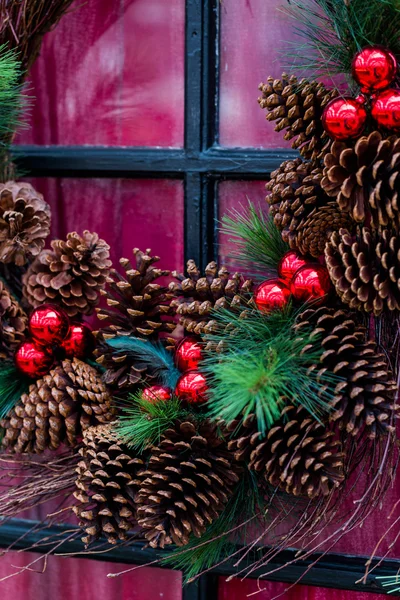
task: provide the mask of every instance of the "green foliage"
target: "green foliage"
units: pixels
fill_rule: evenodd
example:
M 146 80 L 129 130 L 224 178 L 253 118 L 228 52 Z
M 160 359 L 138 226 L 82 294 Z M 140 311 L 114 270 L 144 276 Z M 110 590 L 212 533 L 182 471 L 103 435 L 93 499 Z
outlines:
M 243 542 L 243 538 L 246 534 L 246 526 L 239 527 L 235 533 L 230 533 L 232 529 L 243 523 L 258 513 L 262 516 L 263 510 L 263 503 L 256 479 L 251 472 L 246 471 L 237 486 L 233 495 L 228 502 L 224 510 L 220 515 L 210 526 L 200 539 L 192 537 L 184 549 L 178 548 L 162 560 L 163 564 L 183 571 L 186 583 L 203 571 L 208 569 L 230 555 L 235 547 L 235 543 Z
M 375 579 L 380 580 L 382 587 L 387 588 L 385 593 L 392 594 L 400 592 L 400 576 L 397 572 L 397 574 L 388 576 L 379 576 Z
M 32 380 L 26 377 L 19 372 L 12 361 L 0 361 L 0 418 L 5 417 L 14 407 L 21 398 L 22 394 L 27 393 L 32 382 Z
M 157 445 L 164 431 L 176 421 L 180 417 L 184 417 L 186 413 L 182 407 L 181 403 L 175 396 L 167 401 L 161 401 L 153 403 L 142 398 L 140 393 L 130 396 L 130 402 L 121 406 L 119 419 L 116 428 L 117 432 L 125 443 L 130 447 L 140 452 L 150 445 Z
M 257 273 L 261 273 L 265 276 L 274 276 L 277 272 L 277 263 L 290 248 L 282 239 L 280 231 L 276 227 L 272 218 L 263 214 L 261 207 L 257 208 L 249 202 L 248 207 L 241 207 L 240 211 L 234 209 L 222 218 L 222 233 L 232 236 L 229 241 L 234 242 L 238 248 L 232 255 L 236 262 Z
M 0 152 L 5 153 L 8 149 L 12 136 L 17 128 L 22 124 L 21 118 L 23 110 L 26 105 L 27 99 L 22 93 L 22 87 L 20 83 L 22 74 L 17 52 L 8 50 L 6 45 L 1 45 L 0 48 Z
M 247 313 L 245 319 L 232 311 L 220 309 L 214 313 L 214 318 L 219 324 L 218 332 L 207 337 L 217 343 L 224 338 L 226 348 L 217 361 L 215 355 L 208 356 L 203 363 L 210 387 L 208 406 L 210 416 L 214 418 L 219 417 L 229 421 L 254 412 L 257 416 L 259 431 L 264 434 L 280 416 L 284 404 L 289 403 L 303 406 L 314 418 L 318 419 L 329 410 L 329 403 L 333 395 L 333 390 L 339 379 L 331 373 L 309 368 L 314 364 L 318 364 L 322 350 L 308 348 L 311 331 L 302 331 L 301 336 L 296 334 L 293 328 L 296 314 L 289 306 L 284 312 L 276 311 L 267 316 L 256 310 Z M 313 336 L 314 345 L 318 338 Z M 227 336 L 227 328 L 231 332 Z
M 364 47 L 378 44 L 388 48 L 400 58 L 400 2 L 391 0 L 290 0 L 290 8 L 283 10 L 294 18 L 294 29 L 304 42 L 295 44 L 295 52 L 290 56 L 299 58 L 295 62 L 296 67 L 314 71 L 317 76 L 324 75 L 351 74 L 351 64 L 355 54 Z

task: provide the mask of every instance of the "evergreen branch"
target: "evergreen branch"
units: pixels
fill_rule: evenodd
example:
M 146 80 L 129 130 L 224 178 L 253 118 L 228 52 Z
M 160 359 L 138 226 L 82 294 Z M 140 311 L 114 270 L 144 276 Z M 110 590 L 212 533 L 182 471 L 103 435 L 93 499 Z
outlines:
M 260 206 L 257 208 L 249 201 L 248 207 L 241 206 L 241 211 L 232 210 L 222 218 L 222 225 L 221 232 L 226 235 L 230 235 L 229 241 L 235 243 L 238 249 L 231 256 L 239 263 L 262 274 L 266 277 L 277 275 L 277 264 L 284 254 L 289 250 L 289 246 L 282 240 L 281 234 L 271 217 L 264 214 Z
M 397 572 L 397 574 L 388 576 L 380 576 L 376 577 L 376 579 L 381 581 L 381 583 L 382 587 L 387 588 L 386 591 L 387 594 L 391 594 L 400 592 L 400 576 Z
M 32 383 L 32 380 L 26 377 L 19 372 L 12 361 L 0 361 L 0 419 L 4 418 L 15 406 L 18 402 L 23 394 L 29 392 L 29 387 Z

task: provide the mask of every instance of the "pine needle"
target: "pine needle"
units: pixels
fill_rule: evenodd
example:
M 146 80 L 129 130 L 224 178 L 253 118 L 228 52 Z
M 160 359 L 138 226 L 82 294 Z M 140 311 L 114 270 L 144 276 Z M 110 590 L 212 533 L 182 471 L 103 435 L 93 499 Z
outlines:
M 284 254 L 289 250 L 289 246 L 282 240 L 281 234 L 271 217 L 264 214 L 260 206 L 256 208 L 250 201 L 247 207 L 241 206 L 241 210 L 232 210 L 222 218 L 222 233 L 230 236 L 229 241 L 236 244 L 237 248 L 232 255 L 235 261 L 243 266 L 248 270 L 252 270 L 266 277 L 277 275 L 277 264 Z
M 400 574 L 395 574 L 397 575 L 385 576 L 379 576 L 375 578 L 380 581 L 382 586 L 382 587 L 387 588 L 386 591 L 387 594 L 391 594 L 400 592 Z
M 24 376 L 18 371 L 13 362 L 9 361 L 0 361 L 0 419 L 5 417 L 15 406 L 18 402 L 23 394 L 29 392 L 29 387 L 32 383 L 32 380 Z

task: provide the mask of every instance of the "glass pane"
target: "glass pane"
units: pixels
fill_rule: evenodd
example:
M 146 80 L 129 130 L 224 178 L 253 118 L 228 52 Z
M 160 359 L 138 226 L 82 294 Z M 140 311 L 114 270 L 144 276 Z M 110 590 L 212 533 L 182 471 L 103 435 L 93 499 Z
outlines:
M 273 148 L 289 147 L 288 143 L 283 141 L 282 134 L 273 131 L 273 124 L 265 122 L 265 112 L 259 108 L 257 101 L 259 95 L 258 84 L 269 76 L 280 77 L 282 72 L 280 54 L 290 33 L 287 17 L 277 9 L 287 6 L 286 0 L 224 0 L 221 5 L 220 120 L 220 144 L 226 146 L 249 146 Z
M 85 229 L 95 231 L 111 245 L 111 258 L 116 263 L 121 256 L 130 257 L 133 248 L 138 247 L 142 249 L 151 248 L 153 252 L 161 257 L 160 267 L 168 269 L 183 269 L 183 182 L 173 180 L 152 180 L 140 179 L 130 180 L 108 179 L 46 179 L 38 178 L 31 181 L 37 190 L 41 192 L 52 207 L 52 237 L 64 237 L 70 231 L 76 231 L 80 233 Z
M 57 144 L 64 145 L 78 144 L 119 146 L 183 146 L 184 91 L 184 0 L 86 0 L 75 0 L 71 10 L 60 22 L 56 29 L 45 37 L 40 57 L 33 68 L 31 92 L 35 99 L 31 117 L 31 129 L 19 136 L 19 143 L 47 145 Z

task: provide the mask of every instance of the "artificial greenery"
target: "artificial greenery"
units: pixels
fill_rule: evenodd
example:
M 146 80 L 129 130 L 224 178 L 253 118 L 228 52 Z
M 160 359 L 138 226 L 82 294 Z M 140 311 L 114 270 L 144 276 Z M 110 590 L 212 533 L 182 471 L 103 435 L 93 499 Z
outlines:
M 247 311 L 243 319 L 243 313 L 222 309 L 215 311 L 214 317 L 219 327 L 215 327 L 215 332 L 206 337 L 216 343 L 225 341 L 225 348 L 218 361 L 212 354 L 205 359 L 203 368 L 207 376 L 209 387 L 208 411 L 212 418 L 221 418 L 229 421 L 255 412 L 259 430 L 263 435 L 279 418 L 285 404 L 301 405 L 310 412 L 314 418 L 320 419 L 322 414 L 330 409 L 329 405 L 334 393 L 334 388 L 340 379 L 332 373 L 309 368 L 314 364 L 319 364 L 321 350 L 309 348 L 311 332 L 302 331 L 302 336 L 297 335 L 293 327 L 297 313 L 290 306 L 283 311 L 273 311 L 268 317 L 257 310 Z M 315 348 L 317 338 L 314 334 L 312 342 Z
M 4 418 L 14 407 L 20 399 L 23 394 L 28 392 L 31 384 L 32 380 L 21 374 L 17 369 L 13 361 L 0 361 L 0 418 Z
M 386 593 L 391 594 L 400 592 L 400 576 L 398 573 L 394 575 L 383 576 L 379 576 L 375 578 L 381 582 L 382 587 L 386 588 Z
M 294 29 L 302 42 L 293 42 L 295 51 L 289 54 L 297 69 L 304 69 L 318 76 L 322 75 L 329 76 L 339 74 L 350 74 L 352 61 L 356 53 L 365 47 L 378 44 L 387 47 L 400 59 L 400 2 L 391 0 L 290 0 L 290 7 L 283 10 L 294 18 Z
M 0 147 L 3 152 L 8 149 L 12 136 L 18 127 L 22 126 L 22 116 L 23 108 L 26 107 L 27 97 L 22 94 L 21 82 L 21 69 L 18 54 L 14 51 L 9 50 L 3 44 L 0 48 Z
M 232 210 L 222 218 L 222 233 L 231 236 L 229 241 L 236 243 L 236 250 L 231 254 L 235 261 L 243 266 L 253 275 L 261 274 L 265 277 L 276 275 L 278 262 L 290 248 L 282 239 L 281 234 L 271 217 L 264 214 L 261 207 L 257 208 L 249 202 L 248 207 L 241 207 L 241 210 Z

